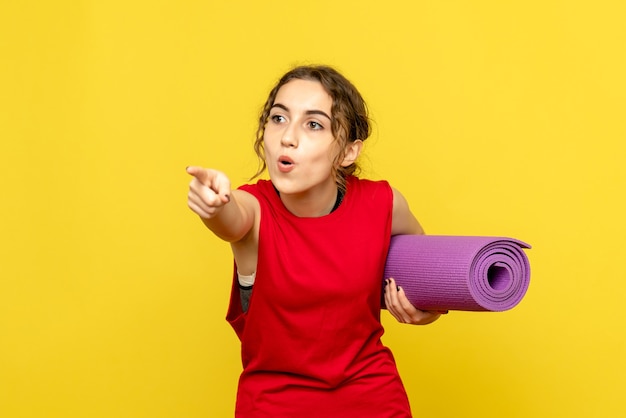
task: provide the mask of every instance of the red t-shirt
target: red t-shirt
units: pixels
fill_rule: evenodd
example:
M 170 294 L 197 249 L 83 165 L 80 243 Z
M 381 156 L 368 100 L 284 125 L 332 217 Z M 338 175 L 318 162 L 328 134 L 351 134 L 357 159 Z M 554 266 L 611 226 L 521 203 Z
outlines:
M 384 181 L 376 182 L 349 177 L 346 193 L 340 206 L 328 215 L 314 218 L 301 218 L 290 213 L 284 206 L 271 182 L 264 180 L 240 188 L 255 196 L 260 204 L 259 251 L 255 282 L 247 313 L 242 312 L 235 270 L 230 305 L 227 318 L 241 340 L 243 372 L 240 377 L 237 396 L 236 417 L 411 417 L 407 397 L 391 353 L 380 341 L 383 331 L 380 321 L 382 278 L 390 240 L 393 198 L 391 187 Z

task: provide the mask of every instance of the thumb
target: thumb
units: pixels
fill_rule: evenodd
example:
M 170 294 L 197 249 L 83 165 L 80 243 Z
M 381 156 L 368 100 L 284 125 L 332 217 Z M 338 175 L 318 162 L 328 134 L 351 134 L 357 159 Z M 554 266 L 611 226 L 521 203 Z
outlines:
M 211 187 L 218 196 L 223 203 L 227 203 L 230 201 L 230 197 L 231 187 L 230 182 L 226 176 L 219 174 L 212 179 L 212 183 Z

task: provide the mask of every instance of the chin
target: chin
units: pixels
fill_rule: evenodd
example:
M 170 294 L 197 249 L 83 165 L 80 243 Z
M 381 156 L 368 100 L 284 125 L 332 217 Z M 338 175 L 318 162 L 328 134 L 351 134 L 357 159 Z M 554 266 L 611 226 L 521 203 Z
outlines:
M 270 177 L 273 185 L 277 189 L 280 194 L 285 195 L 296 194 L 302 192 L 302 187 L 295 184 L 291 181 L 274 177 Z
M 278 181 L 274 181 L 276 180 L 272 179 L 272 182 L 274 186 L 278 191 L 281 194 L 291 194 L 295 192 L 294 188 L 289 186 L 289 185 L 284 182 Z

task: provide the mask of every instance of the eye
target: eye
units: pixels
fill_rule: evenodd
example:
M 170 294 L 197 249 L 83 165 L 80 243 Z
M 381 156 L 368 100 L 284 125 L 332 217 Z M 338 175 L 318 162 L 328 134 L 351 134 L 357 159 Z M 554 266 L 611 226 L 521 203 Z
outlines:
M 286 119 L 284 116 L 277 114 L 273 115 L 271 115 L 270 118 L 273 122 L 278 123 L 282 123 L 286 121 Z
M 325 128 L 319 123 L 315 121 L 310 121 L 309 123 L 308 121 L 309 128 L 311 128 L 313 130 L 320 130 Z

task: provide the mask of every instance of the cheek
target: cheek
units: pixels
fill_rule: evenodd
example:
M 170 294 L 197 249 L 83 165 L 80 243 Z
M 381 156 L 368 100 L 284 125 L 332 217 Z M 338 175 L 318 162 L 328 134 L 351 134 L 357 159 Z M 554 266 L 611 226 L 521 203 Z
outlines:
M 336 153 L 330 148 L 323 150 L 318 150 L 315 154 L 311 156 L 311 161 L 329 168 L 330 169 L 335 165 L 335 161 Z
M 264 150 L 265 149 L 267 154 L 267 152 L 272 152 L 272 150 L 276 148 L 276 144 L 280 142 L 276 140 L 277 136 L 276 136 L 275 132 L 265 130 L 264 134 L 263 141 Z
M 325 153 L 325 157 L 329 164 L 334 165 L 339 163 L 340 155 L 340 150 L 338 146 L 336 141 L 332 141 L 328 146 Z

